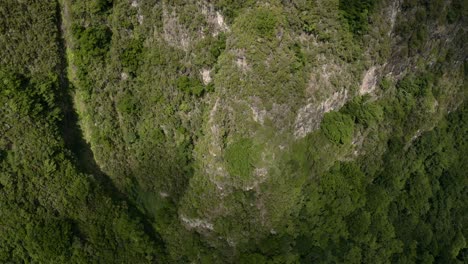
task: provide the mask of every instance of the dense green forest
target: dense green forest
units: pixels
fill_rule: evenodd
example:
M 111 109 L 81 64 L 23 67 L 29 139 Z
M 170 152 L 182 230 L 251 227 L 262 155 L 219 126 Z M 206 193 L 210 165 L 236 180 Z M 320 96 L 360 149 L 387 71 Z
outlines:
M 0 5 L 0 263 L 466 263 L 468 259 L 468 121 L 467 84 L 468 0 L 171 0 L 1 0 Z

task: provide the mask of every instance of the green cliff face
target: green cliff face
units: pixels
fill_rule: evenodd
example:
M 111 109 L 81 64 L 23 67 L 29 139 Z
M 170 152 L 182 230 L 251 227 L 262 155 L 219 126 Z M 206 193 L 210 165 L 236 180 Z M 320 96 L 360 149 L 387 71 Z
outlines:
M 466 80 L 467 1 L 378 0 L 204 1 L 95 0 L 25 1 L 8 0 L 0 4 L 0 215 L 0 262 L 67 263 L 409 263 L 463 263 L 466 259 L 466 182 L 467 131 Z

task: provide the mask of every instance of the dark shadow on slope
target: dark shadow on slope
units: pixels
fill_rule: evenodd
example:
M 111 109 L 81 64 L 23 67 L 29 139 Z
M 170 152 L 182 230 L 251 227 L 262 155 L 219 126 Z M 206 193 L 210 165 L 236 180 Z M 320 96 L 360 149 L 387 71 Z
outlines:
M 57 26 L 58 32 L 57 41 L 59 48 L 60 63 L 56 72 L 59 74 L 59 86 L 60 84 L 59 95 L 60 101 L 57 102 L 64 117 L 59 125 L 66 148 L 72 152 L 77 171 L 84 173 L 93 175 L 99 185 L 104 191 L 108 195 L 116 201 L 124 202 L 128 205 L 128 209 L 132 218 L 138 218 L 144 226 L 145 233 L 160 245 L 164 244 L 159 234 L 155 231 L 150 222 L 147 221 L 147 216 L 140 211 L 115 185 L 109 176 L 102 172 L 95 160 L 94 155 L 89 144 L 84 140 L 82 131 L 79 125 L 79 118 L 75 110 L 72 98 L 73 86 L 69 81 L 67 75 L 68 62 L 66 56 L 66 46 L 63 34 L 61 10 L 60 5 L 57 1 Z

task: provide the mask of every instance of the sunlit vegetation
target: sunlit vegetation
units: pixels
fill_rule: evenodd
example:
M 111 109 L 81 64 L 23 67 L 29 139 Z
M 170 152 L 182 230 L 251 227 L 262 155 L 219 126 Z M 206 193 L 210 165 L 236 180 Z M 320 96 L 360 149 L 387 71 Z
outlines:
M 467 259 L 467 202 L 468 110 L 466 102 L 466 0 L 443 1 L 405 0 L 397 3 L 389 0 L 196 1 L 102 0 L 17 1 L 8 0 L 0 2 L 0 249 L 0 263 L 465 263 Z M 361 90 L 364 82 L 369 87 L 367 95 Z
M 0 40 L 14 38 L 15 42 L 1 42 L 0 48 L 13 53 L 1 59 L 0 70 L 0 213 L 3 216 L 0 221 L 0 263 L 85 263 L 98 262 L 109 263 L 121 261 L 151 262 L 162 258 L 162 250 L 155 236 L 147 232 L 137 210 L 129 208 L 127 203 L 103 177 L 94 171 L 86 171 L 78 166 L 73 153 L 64 146 L 73 143 L 64 141 L 61 135 L 71 133 L 72 127 L 67 127 L 67 131 L 60 131 L 62 121 L 66 122 L 63 105 L 69 92 L 60 77 L 61 71 L 57 70 L 60 62 L 63 58 L 59 48 L 62 44 L 55 38 L 41 38 L 42 35 L 49 36 L 58 34 L 56 24 L 51 22 L 57 21 L 57 2 L 43 2 L 19 3 L 15 1 L 8 1 L 0 3 L 0 9 L 8 8 L 13 15 L 1 16 L 1 25 L 7 24 L 10 31 L 20 35 L 6 36 L 2 30 Z M 27 42 L 23 34 L 27 34 L 36 41 L 32 43 Z M 22 45 L 28 45 L 31 52 L 26 54 L 22 49 Z M 18 19 L 15 24 L 13 18 Z
M 349 115 L 343 114 L 336 112 L 326 113 L 321 124 L 321 129 L 326 136 L 329 140 L 335 143 L 342 144 L 348 144 L 351 142 L 353 134 L 353 127 L 354 123 L 352 119 Z
M 249 179 L 252 175 L 253 169 L 256 159 L 258 159 L 258 153 L 255 153 L 256 149 L 251 140 L 247 139 L 241 139 L 229 145 L 226 149 L 225 158 L 227 162 L 227 167 L 229 172 L 236 177 L 244 179 Z

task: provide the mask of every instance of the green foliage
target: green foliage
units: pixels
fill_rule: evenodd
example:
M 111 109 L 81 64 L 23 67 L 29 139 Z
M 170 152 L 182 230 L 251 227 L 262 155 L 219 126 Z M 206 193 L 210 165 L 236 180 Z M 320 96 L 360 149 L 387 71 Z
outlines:
M 243 30 L 244 30 L 251 35 L 269 39 L 273 38 L 275 35 L 276 29 L 279 23 L 280 16 L 276 13 L 274 9 L 263 7 L 258 7 L 248 13 L 242 18 L 241 22 Z
M 138 103 L 134 96 L 133 95 L 126 93 L 125 95 L 120 98 L 117 104 L 117 108 L 121 113 L 130 114 L 137 114 L 137 109 L 138 111 L 137 104 Z
M 339 0 L 339 8 L 343 11 L 343 15 L 347 22 L 352 32 L 357 35 L 361 35 L 365 33 L 368 29 L 368 21 L 369 13 L 372 12 L 373 8 L 378 1 L 379 0 Z
M 242 179 L 248 179 L 251 177 L 255 162 L 258 158 L 258 152 L 251 139 L 243 138 L 228 145 L 226 149 L 224 157 L 227 163 L 229 173 L 233 176 Z
M 74 24 L 72 31 L 73 34 L 77 40 L 78 47 L 78 51 L 77 56 L 82 58 L 84 63 L 87 62 L 84 58 L 89 58 L 96 59 L 100 58 L 102 59 L 109 49 L 109 43 L 112 37 L 112 33 L 109 28 L 103 25 L 89 27 L 85 28 Z
M 424 51 L 428 49 L 427 44 L 433 42 L 433 39 L 430 39 L 432 29 L 435 24 L 450 24 L 460 20 L 462 16 L 468 14 L 468 3 L 464 0 L 447 1 L 441 0 L 428 1 L 422 0 L 407 0 L 402 2 L 402 6 L 403 10 L 411 10 L 412 15 L 404 17 L 401 22 L 396 24 L 395 31 L 402 39 L 406 43 L 407 49 L 403 49 L 407 55 L 412 56 L 424 53 Z
M 198 97 L 202 96 L 207 90 L 205 86 L 202 84 L 200 80 L 194 78 L 186 77 L 188 76 L 183 76 L 177 79 L 177 88 L 183 92 L 188 94 L 191 95 Z
M 2 52 L 0 62 L 2 67 L 5 67 L 14 72 L 26 75 L 32 72 L 46 75 L 55 69 L 53 68 L 60 62 L 56 54 L 58 50 L 56 39 L 58 35 L 57 18 L 57 1 L 51 1 L 44 2 L 24 1 L 20 2 L 9 0 L 0 2 L 0 45 Z
M 143 59 L 142 55 L 143 49 L 143 43 L 141 39 L 131 39 L 133 40 L 129 41 L 128 45 L 123 51 L 121 57 L 121 62 L 123 67 L 129 72 L 133 74 L 135 74 L 137 71 L 142 59 Z
M 295 43 L 291 48 L 294 53 L 296 58 L 297 58 L 297 62 L 295 66 L 295 70 L 297 71 L 302 69 L 306 64 L 306 61 L 307 59 L 304 53 L 301 49 L 300 45 L 297 43 Z
M 39 117 L 39 115 L 43 115 L 52 122 L 60 119 L 59 109 L 55 106 L 55 95 L 57 83 L 57 77 L 51 74 L 50 76 L 44 77 L 40 77 L 30 80 L 18 73 L 14 73 L 10 71 L 0 69 L 0 81 L 1 95 L 8 99 L 7 103 L 9 107 L 23 116 Z
M 349 115 L 338 112 L 330 112 L 325 114 L 323 120 L 321 124 L 321 129 L 327 138 L 331 141 L 338 144 L 344 144 L 346 145 L 350 143 L 352 139 L 354 131 L 354 124 L 353 120 Z
M 463 191 L 467 187 L 453 186 L 463 181 L 461 178 L 466 167 L 459 157 L 468 150 L 466 144 L 458 145 L 459 139 L 452 136 L 463 134 L 467 128 L 465 102 L 456 113 L 452 113 L 433 130 L 422 135 L 410 149 L 405 149 L 404 145 L 395 144 L 388 149 L 384 158 L 386 162 L 382 170 L 374 175 L 365 175 L 358 167 L 366 164 L 374 153 L 370 153 L 364 159 L 347 163 L 336 164 L 315 183 L 308 187 L 307 192 L 311 194 L 306 202 L 300 218 L 301 235 L 295 240 L 303 262 L 317 262 L 321 263 L 338 262 L 373 262 L 390 258 L 399 263 L 432 261 L 437 259 L 445 263 L 457 263 L 464 260 L 460 249 L 465 247 L 464 236 L 457 227 L 453 228 L 441 223 L 447 220 L 458 226 L 466 215 L 463 211 L 462 201 Z M 369 247 L 373 250 L 361 250 Z M 315 225 L 311 230 L 310 225 Z
M 388 90 L 392 84 L 390 80 L 388 78 L 384 77 L 379 84 L 380 89 L 382 89 L 384 91 Z
M 64 60 L 59 37 L 58 8 L 56 2 L 42 1 L 2 1 L 0 5 L 0 13 L 8 9 L 13 13 L 7 16 L 0 16 L 0 24 L 8 24 L 10 32 L 23 32 L 23 35 L 1 33 L 0 49 L 17 53 L 12 56 L 3 56 L 0 62 L 0 205 L 0 262 L 9 263 L 114 263 L 119 261 L 145 263 L 155 260 L 161 249 L 152 230 L 141 223 L 136 210 L 129 210 L 123 198 L 96 165 L 77 166 L 92 160 L 88 157 L 77 163 L 77 157 L 82 157 L 66 147 L 74 145 L 80 135 L 73 132 L 78 127 L 68 110 L 73 108 L 68 97 L 69 89 Z M 101 45 L 100 41 L 93 38 L 95 32 L 84 32 L 82 51 L 97 54 L 94 45 Z M 21 18 L 13 23 L 10 16 Z M 109 219 L 123 219 L 116 223 Z M 29 47 L 28 52 L 22 49 L 25 45 Z M 21 19 L 27 23 L 18 23 Z
M 306 229 L 298 239 L 302 260 L 308 262 L 312 261 L 325 263 L 334 261 L 338 262 L 342 262 L 344 257 L 353 261 L 362 262 L 361 256 L 351 244 L 345 245 L 341 242 L 345 239 L 352 240 L 348 232 L 352 232 L 357 229 L 364 229 L 361 231 L 366 232 L 369 227 L 369 214 L 360 209 L 365 205 L 366 199 L 364 190 L 366 185 L 365 176 L 356 164 L 350 163 L 336 163 L 328 173 L 324 174 L 317 184 L 310 187 L 309 191 L 314 193 L 305 204 L 303 215 L 304 222 L 298 225 Z M 308 224 L 312 224 L 317 227 L 313 229 L 305 228 Z M 366 222 L 356 223 L 357 218 Z M 334 251 L 336 254 L 329 254 Z
M 226 36 L 223 32 L 222 34 L 219 34 L 213 45 L 212 44 L 209 50 L 210 50 L 211 55 L 214 59 L 216 61 L 217 59 L 225 49 L 226 47 Z
M 468 5 L 467 1 L 461 0 L 452 0 L 449 7 L 447 14 L 447 19 L 449 23 L 454 23 L 468 14 Z
M 95 86 L 95 83 L 86 76 L 89 74 L 89 67 L 94 64 L 103 62 L 108 51 L 112 33 L 107 26 L 103 25 L 92 26 L 85 28 L 74 23 L 71 31 L 76 40 L 77 46 L 73 58 L 73 62 L 77 68 L 77 76 L 80 83 L 80 88 L 89 94 Z
M 264 37 L 272 37 L 277 24 L 276 16 L 267 10 L 261 9 L 257 12 L 256 12 L 252 22 L 256 31 L 257 34 Z
M 51 218 L 53 219 L 47 219 L 37 222 L 28 223 L 26 226 L 26 234 L 25 247 L 34 260 L 41 262 L 45 262 L 53 260 L 59 260 L 64 261 L 70 257 L 70 251 L 72 244 L 72 237 L 71 225 L 67 221 Z
M 90 7 L 93 13 L 101 13 L 107 11 L 112 8 L 112 6 L 113 0 L 93 0 L 91 1 L 90 2 Z
M 246 7 L 251 6 L 256 2 L 252 0 L 220 0 L 215 2 L 215 6 L 216 8 L 221 10 L 223 14 L 227 17 L 229 23 L 232 23 L 235 17 L 237 17 L 240 13 L 242 9 Z
M 351 101 L 346 104 L 344 108 L 344 112 L 355 118 L 355 122 L 364 126 L 364 127 L 368 127 L 373 126 L 383 120 L 384 115 L 382 107 L 378 104 L 366 101 L 364 97 L 356 97 Z
M 398 90 L 411 94 L 413 96 L 418 97 L 422 97 L 426 96 L 432 92 L 432 85 L 434 82 L 434 78 L 431 74 L 427 74 L 422 76 L 417 76 L 409 75 L 407 76 L 399 82 L 398 82 L 396 86 Z
M 422 26 L 419 26 L 413 33 L 409 40 L 408 45 L 409 49 L 411 53 L 409 54 L 413 54 L 417 52 L 420 52 L 424 44 L 427 43 L 428 37 L 428 31 L 426 27 Z M 425 15 L 421 15 L 420 19 L 424 19 L 422 18 L 426 16 Z
M 463 263 L 466 252 L 466 195 L 467 117 L 463 86 L 467 65 L 462 66 L 463 29 L 456 30 L 464 14 L 462 1 L 403 0 L 389 49 L 393 52 L 388 60 L 375 61 L 373 43 L 387 42 L 378 24 L 388 20 L 386 11 L 391 1 L 251 1 L 223 0 L 201 5 L 196 1 L 71 1 L 20 1 L 6 0 L 0 6 L 0 116 L 0 262 L 11 263 L 403 263 Z M 326 113 L 320 128 L 302 138 L 293 136 L 298 110 L 310 102 L 322 103 L 330 93 L 346 88 L 353 96 L 365 65 L 384 65 L 378 74 L 392 73 L 396 86 L 387 77 L 379 84 L 383 92 L 350 99 L 339 112 Z M 441 51 L 429 37 L 437 33 L 452 39 L 452 31 L 459 35 L 451 41 L 444 42 Z M 210 69 L 211 84 L 203 85 L 200 74 Z M 223 14 L 229 29 L 219 27 L 217 11 Z M 414 73 L 402 78 L 402 68 Z M 74 108 L 78 109 L 79 121 L 74 115 Z M 74 107 L 68 94 L 74 94 Z

